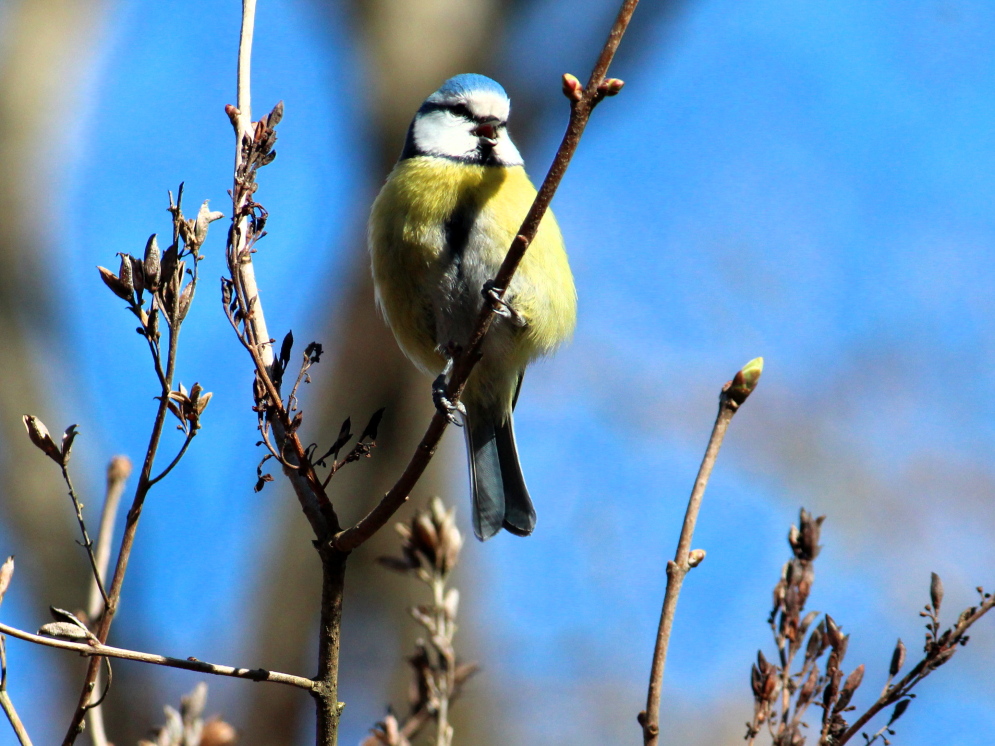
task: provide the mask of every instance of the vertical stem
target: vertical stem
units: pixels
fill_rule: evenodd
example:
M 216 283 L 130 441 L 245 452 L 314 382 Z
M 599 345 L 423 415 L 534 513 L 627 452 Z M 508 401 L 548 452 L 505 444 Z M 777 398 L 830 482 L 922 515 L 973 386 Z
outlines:
M 452 653 L 453 624 L 448 618 L 445 606 L 446 579 L 442 574 L 436 574 L 432 583 L 437 633 L 445 645 L 435 644 L 440 668 L 445 672 L 445 680 L 439 683 L 439 703 L 436 715 L 436 746 L 452 746 L 453 729 L 448 720 L 448 710 L 455 683 L 455 659 Z
M 738 405 L 723 394 L 720 400 L 719 410 L 688 504 L 674 560 L 667 564 L 667 582 L 651 670 L 646 709 L 638 718 L 643 728 L 644 746 L 657 746 L 659 735 L 659 713 L 665 664 L 678 598 L 685 577 L 690 568 L 689 556 L 693 534 L 704 493 L 725 434 Z
M 341 642 L 340 638 L 343 594 L 347 554 L 327 548 L 319 551 L 322 563 L 322 593 L 319 635 L 319 665 L 312 694 L 315 699 L 317 710 L 317 746 L 337 746 L 339 720 L 345 704 L 338 701 L 338 671 Z
M 232 264 L 238 267 L 240 277 L 232 280 L 241 280 L 246 296 L 247 329 L 251 327 L 252 335 L 265 365 L 268 369 L 275 359 L 260 299 L 252 261 L 245 252 L 247 239 L 248 219 L 243 213 L 246 201 L 251 195 L 239 189 L 238 178 L 243 161 L 243 138 L 253 138 L 251 103 L 251 60 L 256 0 L 243 0 L 243 8 L 238 57 L 237 80 L 237 94 L 238 126 L 236 135 L 235 184 L 232 193 L 236 200 L 233 206 L 235 216 L 243 215 L 236 223 L 232 252 Z
M 107 467 L 107 483 L 96 547 L 96 575 L 90 587 L 87 609 L 90 626 L 98 619 L 104 610 L 104 601 L 100 585 L 106 577 L 110 556 L 110 552 L 118 509 L 125 485 L 132 468 L 130 460 L 124 456 L 115 456 Z M 101 705 L 88 710 L 87 717 L 90 738 L 93 746 L 106 746 L 108 743 Z M 100 691 L 103 684 L 103 673 L 99 670 L 95 683 L 95 690 Z

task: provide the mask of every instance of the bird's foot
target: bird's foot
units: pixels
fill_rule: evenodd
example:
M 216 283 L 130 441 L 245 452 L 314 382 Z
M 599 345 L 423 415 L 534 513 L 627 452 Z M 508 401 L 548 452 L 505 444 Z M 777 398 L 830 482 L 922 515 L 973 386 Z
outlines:
M 463 404 L 459 401 L 453 402 L 448 399 L 446 395 L 447 381 L 447 372 L 443 372 L 435 380 L 432 385 L 433 401 L 438 411 L 445 416 L 450 423 L 458 427 L 462 427 L 462 423 L 455 414 L 459 413 L 465 416 L 466 410 Z
M 524 316 L 517 311 L 501 297 L 503 290 L 496 288 L 492 280 L 488 280 L 484 285 L 482 289 L 482 294 L 485 300 L 497 315 L 507 319 L 515 326 L 521 328 L 525 327 L 528 323 Z

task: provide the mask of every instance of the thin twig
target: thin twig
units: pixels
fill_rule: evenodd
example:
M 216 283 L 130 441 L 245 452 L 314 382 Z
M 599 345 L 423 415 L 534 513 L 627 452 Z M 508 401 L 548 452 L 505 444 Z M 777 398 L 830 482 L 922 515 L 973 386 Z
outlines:
M 75 491 L 65 462 L 61 466 L 62 476 L 67 486 L 74 508 L 83 539 L 82 545 L 87 553 L 92 572 L 93 581 L 106 605 L 108 597 L 103 584 L 94 551 L 93 543 L 88 534 L 82 512 L 82 505 Z
M 197 427 L 191 427 L 187 433 L 184 441 L 180 449 L 177 454 L 167 467 L 157 476 L 149 480 L 149 487 L 153 486 L 167 476 L 179 462 L 185 454 L 188 448 L 198 431 Z
M 708 482 L 729 424 L 739 407 L 756 385 L 762 368 L 762 359 L 758 358 L 745 366 L 732 381 L 725 384 L 720 397 L 717 417 L 691 493 L 674 559 L 667 564 L 667 582 L 650 675 L 646 710 L 638 714 L 638 721 L 642 727 L 645 746 L 657 746 L 659 735 L 659 711 L 666 658 L 679 595 L 685 577 L 691 568 L 697 565 L 703 556 L 691 558 L 691 545 L 695 525 Z
M 81 643 L 34 634 L 0 623 L 0 632 L 30 642 L 51 647 L 75 652 L 90 657 L 99 664 L 102 658 L 116 658 L 193 671 L 207 674 L 245 679 L 260 682 L 271 682 L 283 684 L 311 691 L 315 683 L 309 678 L 266 670 L 261 668 L 252 669 L 215 664 L 193 658 L 182 659 L 125 649 L 99 644 Z
M 33 746 L 30 738 L 24 726 L 17 713 L 6 687 L 7 675 L 5 637 L 0 633 L 0 704 L 10 723 L 16 735 L 21 746 Z
M 256 135 L 275 137 L 271 129 L 283 110 L 279 104 L 264 123 L 253 124 L 251 113 L 251 61 L 255 0 L 243 0 L 241 33 L 239 46 L 237 107 L 227 107 L 235 128 L 236 152 L 234 168 L 232 225 L 226 255 L 231 280 L 229 300 L 236 302 L 242 319 L 241 334 L 235 316 L 228 316 L 252 359 L 257 373 L 257 406 L 266 408 L 260 415 L 269 420 L 276 443 L 274 449 L 263 426 L 260 430 L 269 450 L 281 463 L 315 535 L 323 572 L 319 635 L 318 670 L 311 688 L 317 711 L 317 742 L 324 746 L 334 746 L 337 742 L 339 720 L 343 706 L 338 700 L 338 675 L 343 587 L 347 554 L 330 546 L 329 538 L 341 529 L 336 514 L 297 434 L 300 412 L 292 419 L 283 402 L 279 387 L 273 380 L 274 354 L 255 278 L 252 260 L 252 246 L 259 237 L 256 214 L 262 209 L 253 201 L 255 168 L 268 161 L 245 162 L 246 156 L 255 157 Z
M 568 92 L 567 75 L 564 88 L 571 102 L 571 112 L 566 131 L 548 172 L 527 215 L 524 219 L 492 285 L 502 298 L 533 239 L 572 158 L 595 106 L 606 96 L 617 92 L 622 82 L 607 94 L 605 75 L 639 0 L 624 0 L 605 44 L 598 58 L 586 87 L 581 92 L 578 87 Z M 358 547 L 385 525 L 406 500 L 430 462 L 448 425 L 448 418 L 440 412 L 436 412 L 402 475 L 371 512 L 355 525 L 335 535 L 333 544 L 342 551 L 350 551 Z M 447 389 L 446 399 L 456 403 L 479 357 L 482 344 L 496 313 L 494 306 L 484 303 L 478 318 L 470 343 L 457 357 Z
M 96 547 L 97 571 L 101 581 L 105 578 L 109 562 L 110 552 L 118 509 L 127 479 L 130 475 L 132 468 L 130 460 L 124 456 L 114 456 L 108 465 L 106 490 Z M 87 716 L 90 739 L 94 746 L 105 746 L 108 742 L 103 717 L 102 706 L 88 708 Z M 93 581 L 90 588 L 87 609 L 89 624 L 93 624 L 103 612 L 105 605 L 97 583 Z M 95 688 L 100 688 L 102 675 L 98 674 Z

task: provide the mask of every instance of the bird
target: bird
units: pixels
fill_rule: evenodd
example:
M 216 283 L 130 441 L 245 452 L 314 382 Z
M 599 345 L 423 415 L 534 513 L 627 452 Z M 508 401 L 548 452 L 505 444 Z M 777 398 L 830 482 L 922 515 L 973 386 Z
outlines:
M 402 152 L 373 203 L 367 231 L 377 305 L 406 356 L 425 373 L 436 378 L 432 388 L 436 405 L 454 421 L 458 409 L 466 437 L 472 498 L 472 521 L 475 534 L 482 542 L 504 529 L 517 536 L 531 535 L 537 515 L 522 472 L 513 427 L 513 417 L 526 367 L 570 338 L 576 324 L 577 293 L 560 229 L 551 211 L 546 212 L 535 237 L 503 297 L 492 282 L 537 193 L 525 171 L 522 157 L 507 132 L 511 100 L 500 83 L 480 74 L 461 74 L 447 80 L 420 105 L 409 127 Z M 453 406 L 444 396 L 446 377 L 452 368 L 454 352 L 467 346 L 484 303 L 488 303 L 498 312 L 481 348 L 482 356 L 467 380 L 460 402 Z

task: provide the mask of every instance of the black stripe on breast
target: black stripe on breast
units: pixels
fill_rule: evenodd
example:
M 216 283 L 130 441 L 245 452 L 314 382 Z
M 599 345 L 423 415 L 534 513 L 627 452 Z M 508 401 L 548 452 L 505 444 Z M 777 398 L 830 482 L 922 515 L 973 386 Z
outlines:
M 458 264 L 469 241 L 470 233 L 481 209 L 478 200 L 469 194 L 463 194 L 456 207 L 445 222 L 444 227 L 446 242 L 454 262 Z

